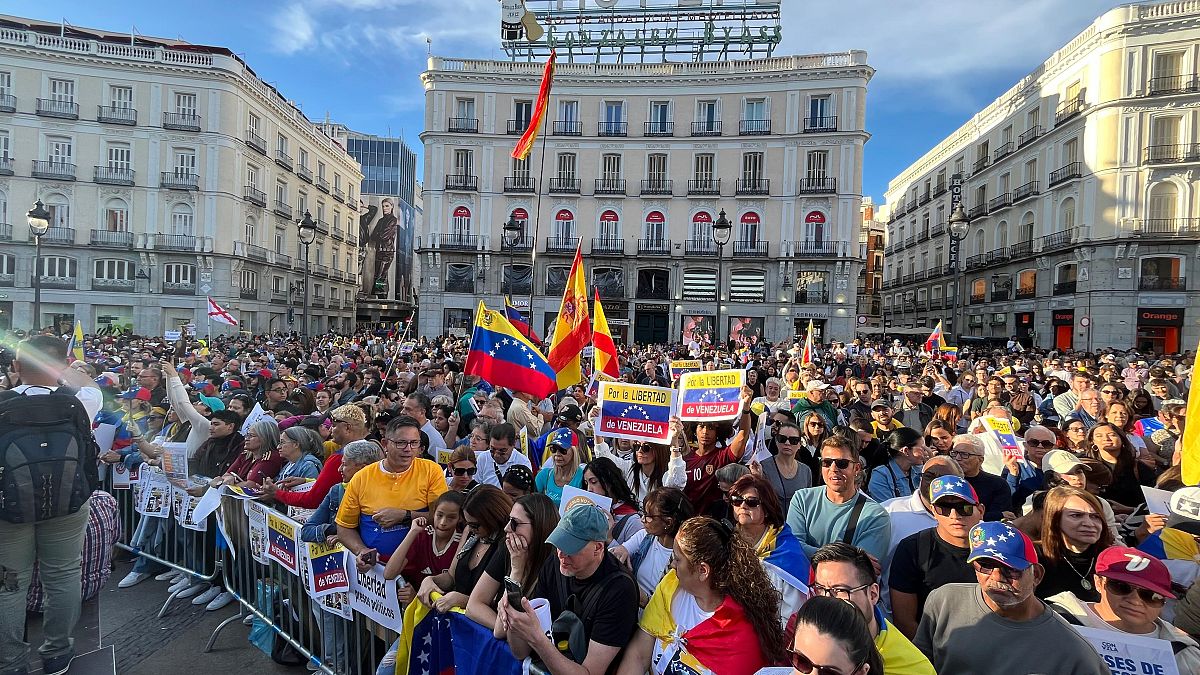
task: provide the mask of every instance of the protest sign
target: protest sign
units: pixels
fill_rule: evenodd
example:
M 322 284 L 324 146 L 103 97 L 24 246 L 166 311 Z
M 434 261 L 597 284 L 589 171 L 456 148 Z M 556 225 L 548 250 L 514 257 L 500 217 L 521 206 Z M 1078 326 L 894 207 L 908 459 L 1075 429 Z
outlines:
M 682 421 L 722 421 L 735 419 L 740 412 L 741 389 L 745 381 L 745 370 L 722 370 L 717 371 L 690 373 L 684 375 L 680 382 L 680 402 L 679 416 Z
M 175 487 L 173 491 L 173 510 L 176 520 L 183 528 L 198 531 L 207 531 L 207 518 L 196 518 L 196 512 L 201 500 L 200 498 L 194 497 L 181 488 Z
M 275 561 L 293 574 L 298 576 L 299 570 L 297 559 L 298 524 L 284 516 L 269 510 L 267 514 L 268 538 L 267 557 Z
M 1148 512 L 1152 514 L 1156 514 L 1169 516 L 1171 512 L 1169 504 L 1173 492 L 1145 486 L 1141 486 Z
M 396 582 L 384 579 L 384 566 L 378 563 L 375 567 L 364 572 L 356 570 L 350 577 L 350 606 L 354 610 L 385 627 L 398 633 L 402 631 L 403 613 L 398 600 Z
M 566 484 L 562 490 L 560 505 L 560 516 L 565 515 L 570 508 L 580 504 L 589 504 L 599 508 L 607 513 L 611 513 L 613 500 L 608 497 L 583 490 Z
M 316 599 L 335 592 L 350 590 L 349 573 L 350 564 L 347 550 L 338 543 L 332 546 L 322 543 L 304 542 L 307 576 L 307 586 L 310 596 Z
M 263 409 L 260 403 L 256 403 L 254 407 L 248 415 L 240 430 L 243 437 L 255 423 L 262 421 L 275 421 L 271 414 Z
M 1024 455 L 1023 447 L 1016 436 L 1011 422 L 1007 419 L 988 416 L 976 418 L 969 426 L 968 432 L 977 436 L 983 443 L 985 451 L 983 467 L 984 471 L 997 475 L 1001 473 L 1007 460 L 1013 457 L 1023 461 Z
M 215 488 L 209 487 L 205 493 L 201 498 L 196 508 L 194 516 L 197 520 L 204 520 L 220 506 L 220 498 L 224 488 Z
M 102 423 L 97 425 L 93 430 L 93 434 L 99 449 L 101 455 L 110 451 L 114 443 L 117 427 L 113 424 Z
M 131 484 L 131 478 L 129 469 L 121 462 L 111 465 L 113 473 L 113 482 L 112 486 L 114 490 L 126 490 L 130 488 Z
M 601 382 L 599 403 L 600 414 L 595 423 L 596 434 L 601 436 L 658 443 L 667 443 L 670 433 L 670 420 L 675 391 L 671 389 L 613 382 Z
M 803 388 L 799 390 L 788 390 L 787 395 L 787 400 L 792 406 L 801 399 L 805 399 L 807 395 Z
M 253 559 L 261 564 L 265 564 L 269 562 L 267 555 L 267 508 L 258 503 L 250 502 L 248 511 L 249 537 L 250 554 Z
M 411 354 L 414 350 L 417 344 L 413 341 L 407 341 L 400 344 L 399 350 L 399 354 L 404 355 Z
M 169 480 L 187 481 L 188 477 L 188 451 L 186 443 L 178 442 L 168 442 L 159 444 L 163 452 L 161 459 L 162 468 Z
M 1179 675 L 1178 669 L 1171 642 L 1163 640 L 1114 631 L 1080 626 L 1072 626 L 1096 649 L 1103 659 L 1113 675 Z
M 682 375 L 692 372 L 697 372 L 701 370 L 701 361 L 697 360 L 672 360 L 669 364 L 669 377 L 672 382 L 677 381 Z
M 141 487 L 136 511 L 145 516 L 165 518 L 170 516 L 172 487 L 164 474 L 154 471 L 146 471 L 140 482 Z

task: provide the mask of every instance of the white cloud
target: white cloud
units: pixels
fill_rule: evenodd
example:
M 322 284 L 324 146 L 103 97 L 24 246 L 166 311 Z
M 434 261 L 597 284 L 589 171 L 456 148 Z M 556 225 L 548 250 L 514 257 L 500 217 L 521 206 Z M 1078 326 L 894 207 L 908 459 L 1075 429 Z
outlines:
M 272 21 L 275 32 L 272 39 L 272 45 L 277 52 L 290 55 L 306 49 L 313 44 L 315 37 L 315 29 L 312 17 L 302 4 L 293 4 L 282 9 L 274 16 Z

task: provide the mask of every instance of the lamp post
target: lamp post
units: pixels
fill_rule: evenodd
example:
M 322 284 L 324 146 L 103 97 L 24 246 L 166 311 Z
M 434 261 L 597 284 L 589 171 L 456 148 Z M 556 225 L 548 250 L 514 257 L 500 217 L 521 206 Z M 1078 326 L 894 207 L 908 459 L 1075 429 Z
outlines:
M 42 263 L 40 253 L 41 237 L 47 233 L 50 226 L 50 213 L 39 199 L 31 210 L 27 212 L 27 222 L 31 233 L 34 237 L 35 247 L 35 252 L 33 270 L 33 278 L 34 296 L 32 328 L 34 332 L 41 332 L 41 319 L 40 315 L 41 303 L 41 289 Z
M 316 235 L 316 224 L 311 217 L 310 212 L 306 209 L 303 219 L 297 223 L 299 240 L 304 246 L 303 302 L 302 307 L 302 335 L 305 346 L 307 349 L 309 326 L 308 322 L 309 314 L 309 247 L 314 242 Z
M 960 201 L 954 207 L 948 220 L 949 253 L 950 263 L 952 267 L 954 283 L 954 296 L 952 306 L 952 328 L 949 332 L 957 345 L 958 341 L 958 333 L 960 329 L 959 318 L 959 308 L 961 291 L 960 287 L 961 279 L 959 264 L 959 258 L 961 242 L 967 237 L 970 221 Z
M 725 245 L 729 243 L 732 231 L 732 226 L 723 208 L 712 226 L 712 237 L 718 248 L 717 291 L 716 298 L 717 302 L 714 332 L 714 342 L 720 345 L 721 330 L 721 303 L 723 250 Z
M 510 278 L 515 278 L 515 250 L 524 228 L 511 214 L 509 220 L 502 225 L 502 241 L 509 254 L 509 272 Z M 513 291 L 510 283 L 509 294 Z M 532 322 L 532 315 L 528 318 Z

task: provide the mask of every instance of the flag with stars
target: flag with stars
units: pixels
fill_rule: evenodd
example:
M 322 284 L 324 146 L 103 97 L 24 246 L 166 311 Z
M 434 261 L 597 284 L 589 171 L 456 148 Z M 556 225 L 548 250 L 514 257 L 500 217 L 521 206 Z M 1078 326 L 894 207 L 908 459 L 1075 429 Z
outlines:
M 684 421 L 721 421 L 736 419 L 741 411 L 741 390 L 745 383 L 745 370 L 728 370 L 685 373 L 680 380 L 680 401 L 679 418 Z
M 637 385 L 617 382 L 600 382 L 599 413 L 595 428 L 597 435 L 653 443 L 668 443 L 670 424 L 675 391 L 667 388 Z
M 482 626 L 459 611 L 447 613 L 450 623 L 456 675 L 523 675 L 522 662 L 514 657 L 507 642 L 493 637 L 491 628 Z
M 339 544 L 330 546 L 322 542 L 309 542 L 305 544 L 307 548 L 306 562 L 308 569 L 309 594 L 314 598 L 319 598 L 336 592 L 349 590 L 348 551 Z
M 433 611 L 415 598 L 405 609 L 403 624 L 404 628 L 398 640 L 395 675 L 454 675 L 455 669 L 449 618 L 447 614 Z
M 274 560 L 294 575 L 299 575 L 299 571 L 297 559 L 297 545 L 299 525 L 285 516 L 268 511 L 268 544 L 267 557 Z
M 501 312 L 489 310 L 480 302 L 476 316 L 469 353 L 464 369 L 464 373 L 478 375 L 495 387 L 503 387 L 541 397 L 549 396 L 558 390 L 556 374 L 540 351 L 509 322 Z

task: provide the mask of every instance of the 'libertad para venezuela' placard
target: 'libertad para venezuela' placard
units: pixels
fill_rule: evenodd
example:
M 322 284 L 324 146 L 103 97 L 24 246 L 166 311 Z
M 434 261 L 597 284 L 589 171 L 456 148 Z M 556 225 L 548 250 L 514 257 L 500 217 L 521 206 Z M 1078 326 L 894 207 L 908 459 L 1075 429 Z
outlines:
M 724 370 L 720 371 L 685 373 L 680 382 L 681 401 L 679 416 L 682 421 L 719 421 L 735 419 L 740 412 L 740 393 L 745 381 L 745 370 Z
M 671 389 L 612 382 L 600 382 L 600 416 L 597 422 L 596 433 L 603 436 L 658 443 L 666 443 L 669 437 L 670 419 L 675 391 Z

